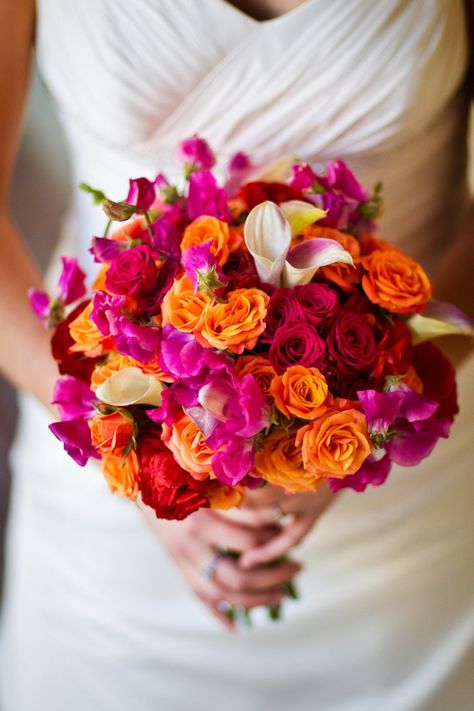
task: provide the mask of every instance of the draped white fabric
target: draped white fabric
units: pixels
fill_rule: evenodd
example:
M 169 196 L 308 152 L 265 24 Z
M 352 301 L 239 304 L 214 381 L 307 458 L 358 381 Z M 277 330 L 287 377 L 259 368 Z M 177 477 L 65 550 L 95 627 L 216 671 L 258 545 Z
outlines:
M 474 486 L 468 427 L 473 416 L 472 367 L 461 374 L 460 386 L 463 411 L 450 440 L 441 442 L 430 460 L 414 470 L 394 470 L 386 485 L 360 495 L 344 491 L 298 552 L 307 567 L 300 580 L 301 601 L 288 605 L 285 623 L 269 626 L 263 618 L 252 631 L 229 637 L 193 598 L 157 540 L 152 539 L 134 506 L 110 495 L 95 465 L 79 471 L 47 432 L 47 416 L 28 397 L 23 398 L 21 423 L 13 454 L 15 478 L 2 649 L 4 711 L 163 710 L 216 708 L 279 711 L 291 707 L 303 711 L 468 711 L 473 704 L 474 562 L 472 549 Z M 467 44 L 461 0 L 309 0 L 282 17 L 261 24 L 220 0 L 42 0 L 38 4 L 38 54 L 41 68 L 59 108 L 70 143 L 75 183 L 84 180 L 118 198 L 125 196 L 128 177 L 152 176 L 160 169 L 176 175 L 175 145 L 195 131 L 209 140 L 223 162 L 236 150 L 246 150 L 260 162 L 281 154 L 293 154 L 318 164 L 337 157 L 345 158 L 369 187 L 382 178 L 387 208 L 380 232 L 432 266 L 439 259 L 466 201 L 464 154 L 467 100 L 461 88 L 467 64 Z M 102 216 L 86 196 L 76 194 L 72 230 L 75 249 L 86 265 L 89 237 L 103 229 Z

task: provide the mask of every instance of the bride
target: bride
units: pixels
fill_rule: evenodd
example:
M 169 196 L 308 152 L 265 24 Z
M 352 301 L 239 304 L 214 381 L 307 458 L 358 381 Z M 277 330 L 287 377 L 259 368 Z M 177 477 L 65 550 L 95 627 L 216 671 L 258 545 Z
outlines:
M 393 471 L 385 486 L 365 493 L 285 495 L 269 487 L 253 496 L 244 508 L 227 515 L 202 510 L 183 522 L 157 521 L 127 502 L 111 496 L 95 464 L 79 470 L 47 431 L 52 387 L 57 376 L 46 333 L 33 317 L 25 295 L 29 287 L 41 288 L 42 279 L 10 219 L 6 205 L 34 44 L 41 71 L 57 104 L 68 139 L 75 185 L 83 180 L 120 199 L 125 194 L 127 179 L 162 171 L 173 177 L 179 168 L 173 152 L 179 141 L 195 132 L 207 138 L 223 162 L 242 149 L 261 162 L 290 153 L 315 163 L 343 157 L 370 189 L 381 177 L 387 208 L 380 232 L 422 261 L 433 276 L 436 295 L 468 308 L 474 219 L 469 220 L 465 171 L 466 153 L 468 40 L 466 10 L 462 0 L 245 0 L 42 0 L 0 1 L 0 192 L 2 199 L 0 253 L 1 368 L 20 391 L 21 421 L 12 454 L 14 487 L 9 526 L 7 580 L 2 624 L 0 693 L 3 711 L 84 711 L 223 709 L 323 711 L 469 711 L 473 702 L 474 579 L 473 524 L 474 484 L 468 425 L 473 416 L 472 368 L 460 343 L 445 345 L 460 367 L 459 386 L 462 411 L 449 441 L 440 442 L 434 455 L 414 470 Z M 92 268 L 87 253 L 90 237 L 103 229 L 100 212 L 78 193 L 74 198 L 71 240 L 84 268 Z M 269 624 L 260 606 L 283 600 L 283 584 L 297 574 L 301 600 L 284 604 L 284 622 Z M 256 609 L 254 629 L 234 631 L 221 607 L 223 602 Z M 212 553 L 221 546 L 243 551 L 241 562 L 219 559 Z M 261 565 L 287 552 L 288 560 L 268 570 Z M 280 527 L 280 515 L 289 514 L 289 524 Z

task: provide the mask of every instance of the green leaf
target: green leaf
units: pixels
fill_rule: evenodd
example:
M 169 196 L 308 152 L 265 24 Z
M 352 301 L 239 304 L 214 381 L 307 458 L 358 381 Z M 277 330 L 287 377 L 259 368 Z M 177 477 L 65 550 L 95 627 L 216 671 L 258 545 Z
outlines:
M 101 204 L 106 198 L 105 193 L 99 190 L 93 188 L 85 182 L 80 182 L 79 188 L 85 192 L 92 195 L 94 204 L 97 205 Z

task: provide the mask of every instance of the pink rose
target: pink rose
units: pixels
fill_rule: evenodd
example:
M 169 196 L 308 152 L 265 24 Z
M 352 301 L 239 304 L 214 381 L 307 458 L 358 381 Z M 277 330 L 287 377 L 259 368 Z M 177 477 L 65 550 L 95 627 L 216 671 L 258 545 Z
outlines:
M 119 254 L 114 258 L 106 275 L 105 284 L 107 290 L 115 294 L 127 296 L 131 296 L 140 293 L 145 293 L 153 289 L 156 283 L 158 271 L 150 249 L 145 245 L 138 245 Z

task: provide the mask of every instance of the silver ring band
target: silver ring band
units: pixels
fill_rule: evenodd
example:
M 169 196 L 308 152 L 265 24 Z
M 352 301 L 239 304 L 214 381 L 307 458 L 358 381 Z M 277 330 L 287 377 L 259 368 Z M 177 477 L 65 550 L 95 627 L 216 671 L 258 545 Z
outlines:
M 222 551 L 216 549 L 212 554 L 205 562 L 201 567 L 201 571 L 202 575 L 211 581 L 214 576 L 219 562 L 223 556 Z

